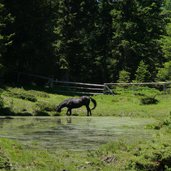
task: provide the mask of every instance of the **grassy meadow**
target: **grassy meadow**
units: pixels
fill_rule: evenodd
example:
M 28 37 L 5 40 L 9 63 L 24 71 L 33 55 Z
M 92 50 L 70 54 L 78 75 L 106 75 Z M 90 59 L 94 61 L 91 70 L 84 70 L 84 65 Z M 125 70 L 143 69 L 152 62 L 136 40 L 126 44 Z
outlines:
M 142 117 L 149 117 L 162 118 L 166 116 L 170 113 L 171 109 L 171 98 L 170 94 L 165 94 L 155 89 L 143 88 L 137 90 L 130 90 L 124 91 L 124 89 L 113 90 L 117 93 L 114 95 L 97 95 L 92 97 L 97 101 L 97 107 L 92 113 L 93 116 L 119 116 Z M 55 109 L 57 105 L 65 99 L 73 96 L 69 96 L 56 94 L 43 91 L 32 90 L 21 88 L 17 88 L 7 87 L 2 90 L 1 96 L 4 102 L 4 107 L 5 107 L 10 110 L 9 114 L 21 116 L 46 116 L 65 115 L 67 109 L 63 109 L 61 113 L 56 113 Z M 155 97 L 159 101 L 157 104 L 143 105 L 141 102 L 143 98 L 150 97 Z M 81 108 L 73 110 L 73 115 L 86 116 L 86 107 Z M 8 115 L 8 109 L 5 113 Z M 90 107 L 93 107 L 92 102 Z
M 133 171 L 149 171 L 171 170 L 171 142 L 170 138 L 171 132 L 171 94 L 166 94 L 155 89 L 152 89 L 145 87 L 133 90 L 118 88 L 114 90 L 115 95 L 97 95 L 92 97 L 97 101 L 97 106 L 95 110 L 92 111 L 92 116 L 108 116 L 138 118 L 152 118 L 156 120 L 155 124 L 147 125 L 146 129 L 152 130 L 154 129 L 156 133 L 153 135 L 152 139 L 143 141 L 137 139 L 129 144 L 123 139 L 100 146 L 97 150 L 77 151 L 63 150 L 65 149 L 49 151 L 48 149 L 38 148 L 34 148 L 34 144 L 31 146 L 24 145 L 16 141 L 5 138 L 0 138 L 0 170 L 34 171 L 74 171 L 78 170 L 89 171 L 120 171 L 124 170 Z M 3 120 L 7 116 L 13 117 L 14 116 L 52 116 L 56 117 L 61 116 L 65 116 L 66 109 L 63 109 L 61 113 L 57 113 L 55 109 L 58 104 L 65 99 L 73 96 L 57 94 L 51 91 L 14 87 L 5 87 L 1 89 L 1 115 Z M 73 110 L 73 116 L 86 116 L 86 111 L 85 107 L 81 107 L 81 108 Z M 148 103 L 150 98 L 154 104 L 144 104 L 144 101 Z

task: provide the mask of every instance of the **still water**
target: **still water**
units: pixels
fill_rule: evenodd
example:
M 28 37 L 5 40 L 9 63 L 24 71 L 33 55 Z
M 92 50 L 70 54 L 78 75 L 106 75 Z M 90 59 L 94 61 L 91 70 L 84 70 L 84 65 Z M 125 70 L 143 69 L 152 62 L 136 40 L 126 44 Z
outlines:
M 46 148 L 50 150 L 57 149 L 81 150 L 85 150 L 96 149 L 100 145 L 104 144 L 111 141 L 115 141 L 120 139 L 124 139 L 128 142 L 134 141 L 140 139 L 148 139 L 152 137 L 153 131 L 144 127 L 147 125 L 156 122 L 152 119 L 135 118 L 123 117 L 24 117 L 20 118 L 15 116 L 14 119 L 6 119 L 0 118 L 0 138 L 5 138 L 14 139 L 26 145 L 30 146 L 34 146 Z

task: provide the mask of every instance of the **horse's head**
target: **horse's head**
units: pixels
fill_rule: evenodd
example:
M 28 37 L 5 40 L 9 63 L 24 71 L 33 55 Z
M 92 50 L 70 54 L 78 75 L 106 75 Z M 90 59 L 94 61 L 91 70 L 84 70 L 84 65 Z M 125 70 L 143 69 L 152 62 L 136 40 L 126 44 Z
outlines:
M 56 110 L 57 112 L 61 112 L 61 110 L 60 106 L 57 106 Z

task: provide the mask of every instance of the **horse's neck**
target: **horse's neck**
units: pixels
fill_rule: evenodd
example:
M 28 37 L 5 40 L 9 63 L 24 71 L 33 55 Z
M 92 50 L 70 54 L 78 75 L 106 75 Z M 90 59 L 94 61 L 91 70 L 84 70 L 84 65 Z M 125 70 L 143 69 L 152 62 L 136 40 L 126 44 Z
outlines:
M 65 108 L 63 107 L 67 107 L 66 102 L 64 102 L 60 104 L 60 109 Z

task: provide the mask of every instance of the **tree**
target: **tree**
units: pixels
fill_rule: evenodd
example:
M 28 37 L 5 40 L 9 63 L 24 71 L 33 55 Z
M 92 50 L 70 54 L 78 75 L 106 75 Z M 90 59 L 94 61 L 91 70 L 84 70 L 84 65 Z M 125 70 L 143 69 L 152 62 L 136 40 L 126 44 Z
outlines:
M 32 0 L 28 1 L 24 0 L 18 0 L 16 1 L 5 1 L 5 5 L 15 18 L 15 21 L 8 29 L 15 33 L 15 35 L 13 38 L 13 45 L 8 48 L 8 52 L 6 55 L 6 62 L 9 69 L 13 71 L 26 72 L 35 73 L 45 75 L 49 75 L 53 73 L 53 67 L 54 63 L 52 43 L 53 41 L 53 28 L 51 24 L 51 5 L 50 1 L 44 0 Z
M 166 59 L 166 61 L 171 60 L 171 23 L 168 23 L 167 26 L 167 34 L 164 36 L 163 36 L 161 40 L 163 52 Z
M 148 65 L 147 69 L 151 74 L 150 79 L 154 80 L 156 75 L 157 70 L 165 60 L 161 47 L 161 42 L 159 40 L 165 29 L 165 17 L 164 12 L 162 15 L 163 4 L 162 0 L 155 1 L 153 0 L 144 1 L 140 0 L 108 1 L 104 0 L 86 0 L 57 0 L 18 0 L 14 1 L 4 0 L 5 8 L 15 17 L 15 21 L 11 24 L 5 25 L 4 34 L 14 33 L 12 46 L 7 46 L 7 52 L 3 56 L 5 63 L 10 71 L 33 73 L 50 76 L 53 75 L 60 79 L 70 79 L 71 81 L 94 82 L 103 82 L 118 81 L 120 71 L 127 71 L 130 75 L 130 80 L 135 80 L 137 69 L 141 61 Z M 0 22 L 4 23 L 4 17 L 1 17 Z M 164 47 L 170 48 L 163 44 L 163 50 L 167 53 Z M 4 49 L 1 44 L 0 49 Z
M 141 60 L 142 60 L 146 63 L 150 64 L 148 69 L 151 74 L 151 79 L 154 80 L 157 71 L 157 67 L 162 64 L 164 60 L 161 48 L 159 41 L 160 36 L 164 33 L 165 25 L 165 19 L 161 12 L 162 10 L 162 1 L 155 1 L 151 0 L 147 1 L 135 0 L 130 1 L 126 0 L 115 4 L 112 12 L 113 20 L 113 29 L 115 30 L 113 36 L 113 55 L 116 60 L 117 64 L 115 68 L 117 73 L 118 72 L 123 69 L 129 71 L 131 74 L 131 79 L 134 79 L 136 70 Z
M 130 73 L 124 70 L 123 70 L 119 72 L 119 78 L 118 82 L 120 83 L 125 82 L 129 82 L 130 80 Z
M 4 63 L 3 65 L 4 60 L 3 57 L 4 59 L 4 54 L 6 51 L 6 47 L 10 45 L 12 43 L 11 40 L 12 34 L 11 34 L 4 29 L 6 29 L 6 25 L 12 22 L 13 20 L 13 18 L 10 13 L 9 14 L 5 8 L 3 1 L 1 1 L 0 4 L 0 75 L 1 77 L 4 69 Z
M 161 40 L 163 52 L 166 59 L 166 61 L 171 60 L 171 1 L 167 0 L 165 0 L 164 7 L 164 14 L 165 14 L 167 18 L 166 33 L 164 36 L 163 35 Z
M 164 81 L 170 81 L 171 79 L 171 61 L 167 62 L 165 62 L 163 67 L 159 69 L 157 76 L 157 80 Z
M 145 64 L 144 61 L 140 61 L 139 65 L 136 71 L 135 78 L 136 81 L 139 82 L 146 82 L 150 80 L 150 74 L 148 69 L 148 65 Z
M 61 70 L 65 69 L 68 73 L 71 80 L 74 81 L 92 81 L 93 72 L 94 54 L 95 39 L 94 31 L 95 27 L 94 25 L 96 17 L 95 15 L 97 6 L 97 1 L 86 1 L 80 0 L 79 1 L 69 0 L 69 1 L 59 0 L 56 7 L 57 8 L 56 19 L 55 33 L 57 38 L 55 42 L 54 41 L 54 46 L 56 50 L 56 54 L 58 57 L 58 63 Z
M 113 61 L 112 56 L 112 51 L 111 47 L 113 30 L 112 29 L 112 20 L 111 11 L 113 7 L 112 6 L 108 1 L 104 0 L 99 0 L 98 3 L 98 9 L 97 18 L 95 22 L 96 26 L 95 33 L 95 57 L 94 65 L 96 69 L 94 73 L 95 76 L 97 81 L 100 82 L 106 82 L 113 79 L 110 78 L 114 75 L 112 75 L 115 61 Z

